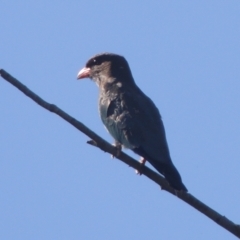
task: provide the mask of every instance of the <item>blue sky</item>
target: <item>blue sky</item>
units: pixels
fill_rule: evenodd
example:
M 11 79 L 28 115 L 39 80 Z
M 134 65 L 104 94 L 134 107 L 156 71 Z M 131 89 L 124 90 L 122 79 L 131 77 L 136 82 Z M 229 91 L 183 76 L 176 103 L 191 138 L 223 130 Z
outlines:
M 240 156 L 240 97 L 240 4 L 239 0 L 225 1 L 129 1 L 38 1 L 9 1 L 1 2 L 0 29 L 1 34 L 0 49 L 1 54 L 0 66 L 46 100 L 53 103 L 78 119 L 108 141 L 113 142 L 99 119 L 97 107 L 98 90 L 94 83 L 88 80 L 76 81 L 76 74 L 89 58 L 96 53 L 108 51 L 124 55 L 128 60 L 135 80 L 139 86 L 157 105 L 163 117 L 172 158 L 190 192 L 205 203 L 238 224 L 240 212 L 239 206 L 240 194 L 239 182 Z M 1 110 L 0 133 L 0 239 L 23 239 L 27 240 L 54 239 L 117 239 L 196 239 L 235 239 L 235 237 L 197 211 L 180 200 L 163 191 L 155 184 L 143 176 L 137 176 L 132 169 L 97 149 L 86 144 L 88 138 L 57 116 L 43 109 L 2 79 L 0 79 L 0 106 Z M 139 157 L 127 151 L 132 156 Z

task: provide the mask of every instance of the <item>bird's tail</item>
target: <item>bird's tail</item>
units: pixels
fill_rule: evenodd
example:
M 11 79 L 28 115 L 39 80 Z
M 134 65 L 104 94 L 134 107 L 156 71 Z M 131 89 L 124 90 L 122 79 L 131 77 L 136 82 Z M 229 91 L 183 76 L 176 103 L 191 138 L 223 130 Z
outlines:
M 164 164 L 156 162 L 151 162 L 151 163 L 156 170 L 158 170 L 166 179 L 173 188 L 180 191 L 181 190 L 186 192 L 188 191 L 184 184 L 183 185 L 181 177 L 179 173 L 175 167 L 172 162 L 170 162 L 166 164 Z

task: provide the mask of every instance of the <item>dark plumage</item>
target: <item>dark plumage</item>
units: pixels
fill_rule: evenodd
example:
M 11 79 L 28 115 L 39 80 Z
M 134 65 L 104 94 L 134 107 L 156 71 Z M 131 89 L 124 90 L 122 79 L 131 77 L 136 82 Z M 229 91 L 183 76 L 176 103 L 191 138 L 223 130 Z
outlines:
M 95 56 L 88 60 L 85 67 L 78 73 L 78 79 L 87 78 L 91 78 L 98 86 L 100 91 L 99 102 L 99 109 L 101 118 L 104 124 L 117 143 L 119 143 L 123 146 L 130 149 L 145 159 L 164 176 L 172 187 L 177 190 L 187 191 L 176 168 L 172 163 L 167 143 L 163 123 L 159 111 L 150 98 L 147 97 L 138 87 L 134 81 L 128 64 L 124 57 L 115 54 L 107 53 L 103 53 Z

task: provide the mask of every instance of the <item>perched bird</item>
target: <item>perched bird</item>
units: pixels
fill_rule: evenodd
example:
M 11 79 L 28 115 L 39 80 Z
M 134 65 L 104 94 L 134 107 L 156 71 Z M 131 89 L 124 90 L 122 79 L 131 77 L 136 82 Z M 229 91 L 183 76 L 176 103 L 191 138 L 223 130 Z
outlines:
M 172 187 L 176 190 L 188 191 L 182 182 L 181 177 L 171 160 L 162 120 L 159 112 L 157 108 L 150 98 L 145 95 L 136 84 L 134 80 L 128 63 L 124 57 L 116 54 L 108 53 L 101 53 L 89 59 L 84 68 L 80 70 L 77 76 L 78 79 L 89 78 L 95 82 L 99 88 L 99 110 L 101 119 L 109 132 L 115 140 L 116 145 L 130 149 L 137 154 L 141 156 L 141 163 L 144 164 L 146 160 L 161 174 L 163 175 Z

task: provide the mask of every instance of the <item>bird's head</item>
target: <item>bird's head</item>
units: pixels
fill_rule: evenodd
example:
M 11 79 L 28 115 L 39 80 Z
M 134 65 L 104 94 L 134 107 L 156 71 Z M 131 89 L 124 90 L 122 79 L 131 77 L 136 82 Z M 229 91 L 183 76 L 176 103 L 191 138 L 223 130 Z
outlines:
M 112 85 L 114 84 L 128 82 L 129 84 L 134 82 L 129 66 L 125 58 L 122 56 L 116 54 L 108 53 L 102 53 L 94 56 L 88 60 L 84 68 L 82 68 L 79 72 L 77 76 L 77 79 L 89 78 L 96 82 L 97 85 L 104 88 L 107 85 Z

